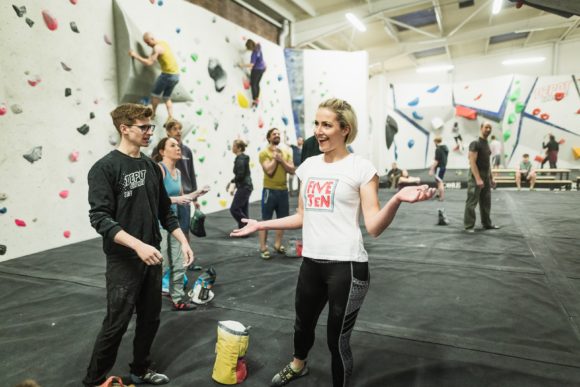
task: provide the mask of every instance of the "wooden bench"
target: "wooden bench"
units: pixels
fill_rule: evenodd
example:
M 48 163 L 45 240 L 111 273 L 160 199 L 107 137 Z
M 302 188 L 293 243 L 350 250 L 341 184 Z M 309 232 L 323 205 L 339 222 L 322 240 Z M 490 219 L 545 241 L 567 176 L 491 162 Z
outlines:
M 568 169 L 540 169 L 536 170 L 536 187 L 547 187 L 552 189 L 555 188 L 571 190 L 572 182 L 569 178 L 570 170 Z M 494 176 L 494 180 L 498 186 L 516 186 L 516 180 L 515 178 L 517 171 L 516 169 L 492 169 L 492 175 Z M 529 181 L 521 181 L 521 186 L 529 186 Z M 580 183 L 580 177 L 577 181 L 577 187 Z M 559 179 L 556 179 L 556 174 L 559 174 Z

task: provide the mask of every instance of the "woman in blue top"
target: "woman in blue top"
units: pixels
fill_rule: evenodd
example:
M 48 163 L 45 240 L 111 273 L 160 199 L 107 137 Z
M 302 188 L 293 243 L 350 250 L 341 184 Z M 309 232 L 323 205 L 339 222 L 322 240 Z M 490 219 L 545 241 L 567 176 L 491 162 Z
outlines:
M 190 205 L 193 199 L 193 194 L 184 195 L 181 183 L 181 176 L 179 171 L 176 166 L 177 161 L 181 159 L 181 149 L 177 140 L 173 138 L 167 137 L 161 140 L 157 147 L 158 152 L 154 155 L 154 160 L 158 162 L 162 172 L 164 185 L 172 204 L 172 209 L 177 215 L 177 205 Z M 185 293 L 183 284 L 186 269 L 179 243 L 171 234 L 167 233 L 163 239 L 161 249 L 163 255 L 166 259 L 163 260 L 163 272 L 169 269 L 170 273 L 169 278 L 169 290 L 171 298 L 173 302 L 173 310 L 179 311 L 183 311 L 195 309 L 195 305 L 189 302 Z
M 243 67 L 247 67 L 251 69 L 250 78 L 250 83 L 253 102 L 252 103 L 252 107 L 257 107 L 259 102 L 260 88 L 259 84 L 264 73 L 266 69 L 266 64 L 264 60 L 260 44 L 253 41 L 251 38 L 246 41 L 246 49 L 252 51 L 251 59 L 251 63 L 242 65 Z

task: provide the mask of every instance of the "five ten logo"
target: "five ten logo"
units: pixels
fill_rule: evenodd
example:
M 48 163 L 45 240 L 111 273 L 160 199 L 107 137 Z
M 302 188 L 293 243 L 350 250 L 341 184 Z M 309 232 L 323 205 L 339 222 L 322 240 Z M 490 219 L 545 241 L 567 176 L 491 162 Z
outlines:
M 306 185 L 305 193 L 306 199 L 305 208 L 308 210 L 333 211 L 334 207 L 334 196 L 338 180 L 335 179 L 309 178 Z

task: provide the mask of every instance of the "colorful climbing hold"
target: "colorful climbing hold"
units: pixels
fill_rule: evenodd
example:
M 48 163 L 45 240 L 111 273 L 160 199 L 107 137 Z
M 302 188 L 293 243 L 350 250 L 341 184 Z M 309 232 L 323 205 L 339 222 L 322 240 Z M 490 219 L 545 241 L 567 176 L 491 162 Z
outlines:
M 70 3 L 74 5 L 78 4 L 77 3 L 77 0 L 70 0 Z
M 77 131 L 83 135 L 86 135 L 89 131 L 90 128 L 89 127 L 87 124 L 83 124 L 81 127 L 77 128 Z
M 79 151 L 74 151 L 69 154 L 69 159 L 71 162 L 75 162 L 78 161 L 79 155 L 80 155 Z
M 15 5 L 12 5 L 12 6 L 16 13 L 18 17 L 22 17 L 25 13 L 26 15 L 26 8 L 25 6 L 21 6 L 19 7 Z
M 259 117 L 258 123 L 258 127 L 261 129 L 262 129 L 264 125 L 264 121 L 263 121 L 262 117 Z
M 226 208 L 227 204 L 227 200 L 225 199 L 221 199 L 220 198 L 219 203 L 222 208 Z
M 533 108 L 532 114 L 536 116 L 537 115 L 541 112 L 541 109 L 539 108 L 535 108 L 534 110 Z
M 408 106 L 417 106 L 419 103 L 419 99 L 418 97 L 408 102 Z
M 23 155 L 24 158 L 31 163 L 33 163 L 41 159 L 42 155 L 42 146 L 36 146 L 29 151 L 29 153 Z
M 58 27 L 58 23 L 56 19 L 47 10 L 43 10 L 42 13 L 43 18 L 45 23 L 47 27 L 50 31 L 55 31 Z
M 407 144 L 409 149 L 413 148 L 413 147 L 415 143 L 414 139 L 410 139 Z
M 246 77 L 244 77 L 243 80 L 243 87 L 246 91 L 247 90 L 250 88 L 250 82 L 248 78 Z
M 111 45 L 112 45 L 112 42 L 110 38 L 106 33 L 104 36 L 104 40 L 106 44 Z
M 26 222 L 24 220 L 20 219 L 15 219 L 15 224 L 19 227 L 26 227 Z
M 525 104 L 521 102 L 517 102 L 515 108 L 515 112 L 519 114 L 520 113 L 523 111 Z
M 157 6 L 162 6 L 163 5 L 163 1 L 161 0 L 159 0 L 157 4 L 159 5 Z
M 503 132 L 503 138 L 504 142 L 508 141 L 511 136 L 511 131 L 507 130 Z
M 288 118 L 286 116 L 282 116 L 281 118 L 285 126 L 287 126 L 289 122 Z
M 540 155 L 536 155 L 534 158 L 534 161 L 541 163 L 544 161 L 544 157 Z
M 67 190 L 63 190 L 59 192 L 59 196 L 63 199 L 66 199 L 68 197 L 69 193 L 69 191 Z
M 198 58 L 198 55 L 194 53 L 193 52 L 190 56 L 193 61 L 196 62 L 197 62 Z
M 439 85 L 435 85 L 437 86 L 434 86 L 426 91 L 429 93 L 434 93 L 438 91 L 439 87 Z
M 565 139 L 563 138 L 561 138 L 558 142 L 559 145 L 563 145 L 565 143 Z
M 80 33 L 79 32 L 78 28 L 75 22 L 73 21 L 74 22 L 70 22 L 70 26 L 72 31 L 76 33 Z
M 554 95 L 554 99 L 557 101 L 561 101 L 565 96 L 565 93 L 563 92 L 556 92 Z
M 5 207 L 1 207 L 0 210 L 0 214 L 6 214 L 7 212 L 7 208 Z
M 510 113 L 512 114 L 509 114 L 507 122 L 508 124 L 512 124 L 516 121 L 516 117 L 517 118 L 515 113 Z
M 181 32 L 181 28 L 177 27 L 176 29 L 176 33 L 179 34 Z
M 1 104 L 0 107 L 0 116 L 2 116 L 6 114 L 7 110 L 7 108 L 5 104 Z
M 69 237 L 70 239 L 71 234 L 72 233 L 68 230 L 67 230 L 63 232 L 63 236 L 68 239 Z
M 39 76 L 37 76 L 33 79 L 29 79 L 28 82 L 28 84 L 33 87 L 35 87 L 39 82 L 40 84 L 41 80 Z
M 417 120 L 422 120 L 423 118 L 423 116 L 418 113 L 419 112 L 413 111 L 412 114 L 413 118 Z
M 203 114 L 203 110 L 202 108 L 198 108 L 200 109 L 196 110 L 196 114 L 199 116 L 201 116 Z
M 277 77 L 278 82 L 279 81 L 282 81 L 284 79 L 282 75 L 280 73 Z
M 519 88 L 518 88 L 510 95 L 509 99 L 513 102 L 519 99 L 521 93 L 521 89 Z
M 202 163 L 205 161 L 205 156 L 202 156 L 198 158 L 198 160 L 201 164 Z
M 548 120 L 550 117 L 551 116 L 547 113 L 542 113 L 540 116 L 541 119 L 544 120 Z
M 476 101 L 480 99 L 481 99 L 482 95 L 482 93 L 478 94 L 474 99 L 474 101 Z
M 237 94 L 237 101 L 240 107 L 245 108 L 249 108 L 250 105 L 248 100 L 244 94 L 245 93 L 239 92 Z

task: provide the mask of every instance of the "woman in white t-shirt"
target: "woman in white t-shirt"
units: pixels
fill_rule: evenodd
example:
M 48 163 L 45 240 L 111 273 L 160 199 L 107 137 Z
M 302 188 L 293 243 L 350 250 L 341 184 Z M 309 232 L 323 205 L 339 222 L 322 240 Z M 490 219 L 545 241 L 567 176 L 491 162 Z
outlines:
M 369 286 L 368 256 L 364 246 L 359 221 L 361 210 L 368 233 L 377 238 L 391 223 L 401 203 L 422 201 L 432 198 L 436 190 L 423 186 L 406 187 L 395 194 L 382 209 L 378 199 L 378 180 L 377 171 L 371 163 L 359 156 L 348 152 L 347 147 L 355 138 L 357 133 L 357 121 L 355 112 L 347 102 L 339 99 L 329 99 L 319 105 L 316 116 L 314 133 L 323 154 L 306 159 L 295 172 L 301 182 L 298 210 L 296 214 L 278 219 L 259 222 L 251 219 L 244 219 L 246 227 L 232 231 L 231 236 L 244 236 L 259 230 L 303 229 L 303 261 L 301 266 L 296 290 L 295 305 L 296 312 L 293 361 L 272 378 L 272 386 L 282 386 L 294 379 L 307 374 L 306 358 L 314 342 L 314 333 L 318 318 L 325 305 L 329 303 L 327 339 L 332 358 L 332 370 L 333 386 L 346 386 L 352 371 L 352 357 L 349 341 L 359 311 Z

